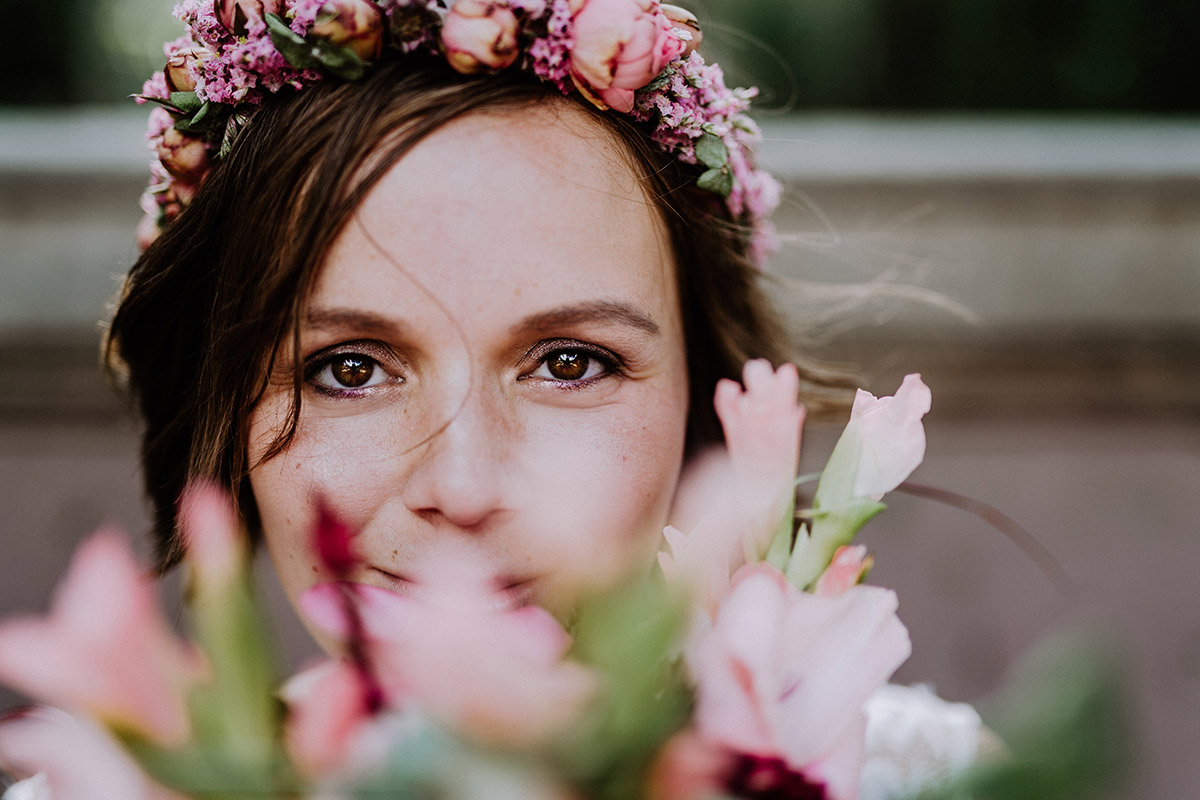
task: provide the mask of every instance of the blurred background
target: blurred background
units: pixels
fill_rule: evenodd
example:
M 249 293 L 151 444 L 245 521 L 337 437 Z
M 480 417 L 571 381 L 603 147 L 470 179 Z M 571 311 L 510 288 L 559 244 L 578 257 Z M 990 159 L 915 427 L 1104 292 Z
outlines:
M 1020 654 L 1045 637 L 1084 625 L 1102 631 L 1129 666 L 1141 767 L 1124 795 L 1159 800 L 1200 795 L 1200 522 L 1200 154 L 1200 6 L 1191 0 L 711 0 L 689 4 L 706 23 L 706 45 L 736 82 L 762 86 L 763 160 L 788 183 L 788 199 L 777 220 L 783 242 L 769 277 L 813 354 L 856 366 L 873 392 L 891 394 L 905 372 L 920 371 L 934 392 L 927 459 L 913 479 L 989 502 L 1022 523 L 1062 566 L 1078 590 L 1065 594 L 1020 547 L 966 513 L 902 495 L 864 535 L 878 555 L 873 581 L 897 588 L 915 650 L 899 679 L 931 682 L 944 697 L 985 703 Z M 148 159 L 142 140 L 145 113 L 126 99 L 161 62 L 160 43 L 178 33 L 169 0 L 0 0 L 0 271 L 0 595 L 0 615 L 44 607 L 77 539 L 101 523 L 118 523 L 139 536 L 147 528 L 136 467 L 137 424 L 98 374 L 96 345 L 120 276 L 134 259 L 133 232 Z M 838 428 L 814 426 L 806 438 L 805 468 L 820 467 Z M 0 708 L 18 700 L 0 689 Z

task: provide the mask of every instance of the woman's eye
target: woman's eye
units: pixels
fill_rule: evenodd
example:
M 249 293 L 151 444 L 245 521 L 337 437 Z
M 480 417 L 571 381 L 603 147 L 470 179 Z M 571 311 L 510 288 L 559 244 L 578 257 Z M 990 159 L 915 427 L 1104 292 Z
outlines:
M 318 362 L 308 378 L 318 389 L 332 392 L 361 390 L 396 381 L 379 363 L 376 359 L 361 353 L 349 352 L 333 354 Z
M 613 366 L 594 353 L 580 349 L 560 349 L 546 355 L 537 369 L 532 373 L 532 377 L 537 377 L 564 383 L 577 383 L 596 378 L 613 371 Z

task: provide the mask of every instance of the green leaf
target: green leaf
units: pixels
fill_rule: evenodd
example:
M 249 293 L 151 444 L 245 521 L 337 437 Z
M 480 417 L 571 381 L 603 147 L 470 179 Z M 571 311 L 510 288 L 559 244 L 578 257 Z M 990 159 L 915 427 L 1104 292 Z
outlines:
M 723 197 L 728 197 L 733 187 L 733 180 L 732 175 L 726 167 L 718 169 L 709 169 L 698 178 L 697 184 L 700 188 Z
M 320 66 L 313 54 L 312 46 L 302 37 L 292 31 L 283 19 L 276 14 L 268 13 L 264 17 L 272 43 L 280 54 L 287 60 L 289 64 L 297 69 L 311 69 Z
M 328 72 L 346 81 L 355 81 L 361 79 L 365 72 L 365 67 L 363 62 L 357 54 L 348 48 L 338 46 L 325 41 L 316 41 L 313 46 L 317 60 Z
M 194 91 L 187 92 L 170 92 L 170 103 L 182 113 L 187 114 L 193 114 L 200 110 L 203 103 Z
M 861 528 L 886 508 L 884 504 L 865 497 L 839 508 L 831 510 L 815 510 L 811 525 L 811 533 L 807 540 L 799 540 L 785 573 L 788 581 L 798 588 L 805 589 L 812 585 L 829 564 L 838 548 L 850 543 Z
M 162 98 L 139 94 L 133 94 L 128 96 L 132 99 L 140 99 L 144 101 L 153 103 L 162 107 L 176 114 L 180 113 L 180 110 L 168 100 Z
M 207 125 L 202 125 L 209 114 L 213 105 L 208 102 L 204 102 L 203 104 L 195 114 L 190 121 L 190 125 L 194 128 L 207 127 Z
M 310 41 L 292 31 L 283 19 L 275 14 L 265 14 L 265 20 L 272 43 L 290 65 L 298 69 L 322 69 L 344 80 L 351 81 L 360 79 L 366 71 L 363 62 L 352 50 L 319 39 Z
M 598 669 L 604 677 L 605 692 L 592 710 L 561 743 L 560 757 L 568 775 L 587 788 L 585 796 L 605 800 L 638 796 L 645 783 L 646 773 L 665 740 L 686 722 L 692 700 L 682 676 L 677 655 L 687 618 L 685 598 L 662 580 L 642 575 L 582 604 L 572 628 L 572 657 Z
M 695 142 L 695 153 L 698 160 L 704 165 L 712 169 L 719 169 L 726 166 L 728 162 L 728 150 L 721 138 L 710 133 L 704 133 Z
M 639 90 L 645 92 L 654 92 L 666 87 L 669 83 L 675 71 L 672 67 L 667 67 L 649 83 Z

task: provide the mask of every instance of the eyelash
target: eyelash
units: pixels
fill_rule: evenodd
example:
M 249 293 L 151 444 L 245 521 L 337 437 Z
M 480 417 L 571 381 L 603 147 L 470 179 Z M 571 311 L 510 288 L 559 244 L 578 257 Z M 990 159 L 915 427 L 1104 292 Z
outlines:
M 355 399 L 369 395 L 380 389 L 404 383 L 404 378 L 396 374 L 383 363 L 397 361 L 392 351 L 380 343 L 368 340 L 342 343 L 309 356 L 305 363 L 304 380 L 315 392 L 333 399 Z M 625 365 L 620 356 L 605 348 L 571 339 L 556 339 L 539 342 L 524 355 L 523 361 L 536 359 L 536 366 L 518 377 L 519 381 L 534 379 L 544 381 L 566 391 L 582 390 L 604 379 L 625 374 Z M 372 370 L 381 370 L 390 377 L 385 381 L 364 387 L 340 387 L 318 383 L 316 379 L 340 357 L 358 357 L 371 366 Z M 547 364 L 552 356 L 564 353 L 576 353 L 601 365 L 604 370 L 601 374 L 575 380 L 561 380 L 550 377 L 540 377 L 533 374 Z
M 518 380 L 538 379 L 550 383 L 563 390 L 574 391 L 585 389 L 600 381 L 610 377 L 624 375 L 626 371 L 625 362 L 619 355 L 607 349 L 592 344 L 570 339 L 556 339 L 539 342 L 525 354 L 525 360 L 532 359 L 536 361 L 536 367 L 520 376 Z M 561 380 L 550 377 L 540 378 L 533 373 L 546 365 L 552 356 L 563 353 L 576 353 L 600 363 L 604 370 L 601 374 L 576 380 Z
M 397 360 L 391 349 L 379 343 L 371 341 L 356 341 L 336 345 L 321 351 L 306 359 L 304 371 L 304 380 L 313 390 L 324 396 L 335 399 L 350 399 L 363 397 L 382 389 L 404 383 L 404 378 L 396 374 L 394 369 L 385 366 L 385 362 L 396 362 Z M 323 372 L 331 367 L 338 358 L 358 357 L 374 371 L 381 370 L 388 376 L 385 381 L 362 387 L 350 387 L 330 385 L 323 385 L 316 380 Z M 367 380 L 374 380 L 373 374 Z

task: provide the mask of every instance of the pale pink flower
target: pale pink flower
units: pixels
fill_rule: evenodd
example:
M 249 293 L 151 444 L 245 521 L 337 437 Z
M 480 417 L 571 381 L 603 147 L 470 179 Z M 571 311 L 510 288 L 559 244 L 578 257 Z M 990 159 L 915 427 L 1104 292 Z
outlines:
M 570 52 L 572 77 L 580 91 L 594 103 L 625 113 L 633 111 L 635 91 L 653 80 L 671 60 L 683 53 L 686 44 L 675 31 L 672 23 L 662 11 L 657 0 L 585 0 L 573 19 L 575 42 Z
M 798 402 L 799 378 L 796 366 L 787 363 L 775 371 L 766 360 L 752 360 L 744 366 L 742 385 L 726 379 L 718 383 L 713 401 L 725 434 L 726 454 L 710 453 L 694 461 L 682 482 L 671 518 L 690 528 L 688 535 L 673 527 L 663 531 L 671 553 L 660 553 L 659 563 L 667 577 L 691 579 L 703 606 L 712 611 L 727 589 L 731 573 L 748 560 L 759 560 L 781 526 L 791 527 L 790 514 L 805 410 Z
M 441 33 L 442 47 L 451 66 L 460 73 L 468 74 L 505 68 L 513 64 L 519 54 L 518 21 L 509 3 L 499 0 L 457 0 L 445 18 Z
M 744 388 L 731 380 L 719 380 L 715 393 L 714 404 L 724 432 L 727 447 L 739 489 L 741 518 L 753 534 L 753 543 L 761 554 L 792 505 L 805 410 L 798 402 L 799 374 L 794 364 L 785 364 L 775 371 L 767 360 L 757 359 L 746 363 L 743 372 Z
M 696 726 L 700 736 L 764 765 L 780 758 L 791 772 L 801 774 L 807 782 L 822 784 L 832 800 L 855 798 L 862 763 L 865 728 L 864 703 L 907 657 L 911 648 L 907 632 L 895 615 L 896 597 L 891 591 L 858 585 L 835 597 L 817 597 L 797 590 L 774 568 L 760 563 L 740 569 L 709 633 L 688 651 L 688 665 L 697 688 Z
M 348 661 L 332 659 L 323 661 L 291 678 L 279 693 L 288 706 L 286 741 L 294 762 L 308 777 L 317 777 L 347 765 L 356 738 L 373 717 L 367 698 L 361 671 Z
M 150 780 L 105 730 L 91 722 L 75 718 L 61 711 L 47 708 L 39 708 L 8 717 L 0 723 L 0 766 L 19 775 L 44 774 L 50 797 L 56 800 L 179 800 L 179 796 Z
M 848 545 L 837 548 L 829 565 L 818 579 L 813 588 L 813 593 L 819 596 L 831 596 L 843 593 L 861 582 L 873 565 L 873 558 L 869 555 L 866 545 Z
M 878 398 L 863 390 L 858 390 L 852 409 L 849 426 L 856 426 L 861 440 L 853 487 L 853 495 L 877 500 L 903 482 L 924 458 L 926 442 L 922 418 L 931 408 L 931 392 L 916 373 L 906 376 L 894 396 Z
M 157 604 L 153 579 L 140 569 L 126 539 L 114 530 L 101 530 L 77 549 L 67 576 L 56 595 L 51 612 L 45 618 L 15 618 L 0 625 L 0 681 L 35 698 L 66 709 L 86 713 L 110 725 L 143 735 L 162 745 L 180 744 L 188 738 L 189 728 L 184 696 L 200 675 L 195 656 L 170 629 Z
M 361 59 L 369 61 L 379 56 L 382 47 L 384 31 L 384 18 L 380 7 L 370 0 L 327 0 L 309 32 L 312 36 L 351 50 Z
M 593 674 L 580 664 L 562 659 L 571 640 L 548 612 L 533 606 L 502 612 L 468 600 L 461 602 L 418 601 L 372 586 L 354 585 L 371 666 L 393 708 L 411 704 L 475 740 L 506 744 L 540 741 L 572 721 L 595 689 Z M 352 632 L 339 584 L 320 584 L 301 596 L 301 608 L 313 624 L 333 636 L 347 638 Z

